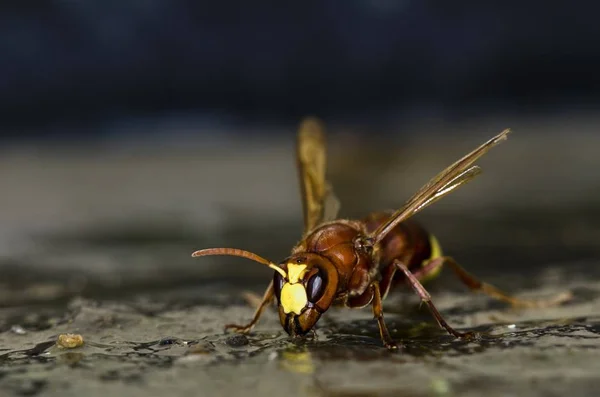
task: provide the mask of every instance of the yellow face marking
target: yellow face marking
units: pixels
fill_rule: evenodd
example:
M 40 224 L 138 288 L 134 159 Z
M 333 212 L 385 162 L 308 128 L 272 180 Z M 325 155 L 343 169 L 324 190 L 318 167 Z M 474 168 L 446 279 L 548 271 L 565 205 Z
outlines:
M 287 274 L 287 281 L 282 288 L 281 295 L 281 304 L 285 314 L 292 312 L 299 315 L 308 302 L 306 291 L 304 287 L 300 282 L 303 278 L 307 270 L 307 264 L 298 264 L 288 263 L 287 266 L 288 271 Z
M 307 297 L 306 290 L 302 284 L 295 284 L 285 283 L 282 289 L 281 294 L 281 304 L 285 314 L 292 312 L 298 315 L 301 314 L 302 309 L 306 306 L 308 302 Z
M 288 273 L 287 278 L 289 282 L 289 283 L 294 284 L 299 282 L 304 276 L 307 270 L 307 265 L 303 264 L 296 264 L 288 263 L 287 267 L 288 269 Z

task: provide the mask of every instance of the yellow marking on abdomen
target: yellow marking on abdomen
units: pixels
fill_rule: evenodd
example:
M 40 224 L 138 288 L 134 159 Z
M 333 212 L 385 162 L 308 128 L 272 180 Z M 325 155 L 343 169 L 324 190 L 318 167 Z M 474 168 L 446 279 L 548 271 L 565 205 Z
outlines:
M 441 247 L 437 239 L 433 234 L 429 234 L 429 238 L 431 254 L 429 258 L 423 261 L 421 266 L 423 267 L 430 263 L 433 260 L 442 256 L 443 254 Z M 430 280 L 435 277 L 440 273 L 442 266 L 438 266 L 425 275 L 420 280 L 421 282 L 425 282 Z
M 430 260 L 435 259 L 442 256 L 443 255 L 441 247 L 437 239 L 433 234 L 429 234 L 429 239 L 431 250 L 431 255 L 429 259 Z

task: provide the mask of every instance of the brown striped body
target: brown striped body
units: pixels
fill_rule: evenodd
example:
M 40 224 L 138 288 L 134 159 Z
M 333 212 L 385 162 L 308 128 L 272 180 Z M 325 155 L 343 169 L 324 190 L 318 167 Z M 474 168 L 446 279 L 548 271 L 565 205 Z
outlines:
M 363 307 L 371 303 L 373 299 L 373 290 L 369 287 L 374 280 L 379 280 L 382 296 L 386 296 L 394 282 L 401 279 L 400 273 L 396 273 L 396 267 L 391 264 L 398 258 L 412 271 L 418 268 L 431 257 L 432 249 L 428 233 L 418 224 L 410 220 L 399 224 L 371 252 L 362 247 L 361 240 L 383 223 L 390 217 L 392 213 L 380 212 L 371 214 L 363 220 L 339 220 L 323 224 L 311 232 L 293 249 L 291 258 L 307 253 L 317 254 L 331 262 L 336 269 L 339 277 L 335 299 L 336 303 L 340 303 L 352 308 Z

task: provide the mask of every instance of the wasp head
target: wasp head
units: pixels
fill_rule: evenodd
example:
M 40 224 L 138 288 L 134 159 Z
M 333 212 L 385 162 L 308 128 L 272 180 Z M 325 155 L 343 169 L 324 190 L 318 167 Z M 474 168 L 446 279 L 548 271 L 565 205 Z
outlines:
M 312 253 L 300 253 L 292 256 L 283 261 L 276 270 L 273 283 L 276 297 L 278 301 L 280 322 L 287 333 L 292 336 L 299 336 L 304 335 L 312 329 L 321 316 L 332 304 L 336 295 L 338 284 L 338 273 L 332 263 L 325 257 Z

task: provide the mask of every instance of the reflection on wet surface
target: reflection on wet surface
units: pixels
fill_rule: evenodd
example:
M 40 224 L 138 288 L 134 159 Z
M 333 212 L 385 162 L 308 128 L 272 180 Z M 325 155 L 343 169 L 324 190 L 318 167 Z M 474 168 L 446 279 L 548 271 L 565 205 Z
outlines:
M 3 318 L 0 357 L 2 389 L 18 395 L 33 395 L 50 391 L 62 395 L 70 390 L 92 393 L 97 384 L 112 384 L 123 393 L 152 385 L 155 395 L 168 391 L 166 385 L 156 384 L 157 379 L 193 384 L 196 378 L 188 378 L 190 369 L 204 374 L 196 385 L 212 396 L 224 387 L 231 392 L 248 386 L 247 395 L 262 395 L 260 383 L 270 382 L 295 395 L 384 395 L 397 393 L 409 395 L 433 395 L 478 389 L 473 386 L 487 377 L 502 390 L 514 382 L 511 373 L 528 370 L 528 374 L 520 373 L 518 382 L 549 381 L 541 390 L 551 390 L 561 367 L 566 377 L 571 370 L 587 380 L 579 391 L 583 396 L 596 381 L 596 357 L 600 342 L 600 317 L 578 316 L 576 312 L 592 302 L 595 307 L 600 307 L 600 296 L 597 289 L 583 302 L 574 301 L 543 312 L 530 310 L 518 311 L 493 307 L 484 297 L 469 300 L 466 313 L 455 307 L 464 304 L 465 294 L 445 294 L 442 305 L 449 321 L 460 328 L 469 328 L 478 332 L 477 340 L 458 340 L 444 333 L 417 305 L 405 307 L 404 315 L 388 314 L 388 325 L 393 337 L 402 342 L 401 352 L 389 352 L 381 346 L 376 322 L 371 319 L 368 311 L 350 311 L 334 308 L 313 337 L 292 340 L 281 330 L 274 312 L 268 313 L 255 331 L 247 336 L 222 332 L 224 321 L 250 316 L 252 308 L 242 305 L 197 304 L 185 308 L 157 307 L 151 299 L 114 301 L 77 299 L 53 308 L 35 308 Z M 57 346 L 57 337 L 66 332 L 80 333 L 84 339 L 83 346 L 67 349 Z M 404 292 L 389 301 L 391 306 L 412 297 Z M 576 356 L 588 361 L 588 368 L 580 362 L 575 368 L 570 364 Z M 244 367 L 244 381 L 232 375 Z M 379 370 L 388 375 L 367 376 Z M 500 369 L 510 365 L 509 374 Z M 481 367 L 483 358 L 491 360 Z M 557 355 L 566 361 L 555 360 Z

